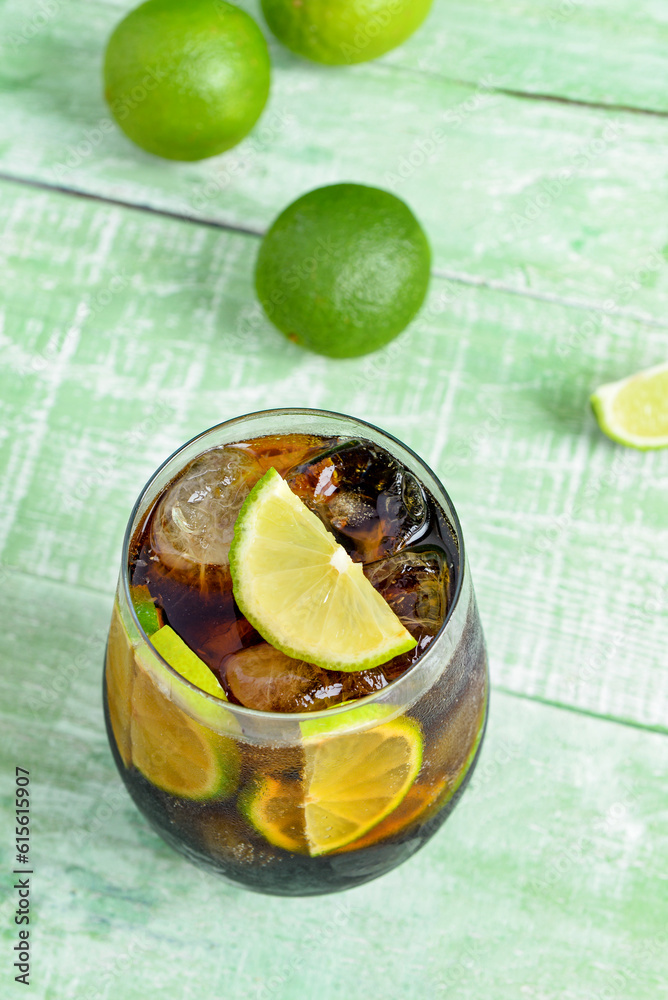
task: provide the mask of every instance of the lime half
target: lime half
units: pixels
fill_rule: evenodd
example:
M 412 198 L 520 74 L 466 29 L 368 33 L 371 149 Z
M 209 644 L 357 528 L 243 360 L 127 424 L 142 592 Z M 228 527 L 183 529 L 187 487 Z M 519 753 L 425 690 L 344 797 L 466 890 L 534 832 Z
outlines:
M 625 379 L 601 386 L 591 397 L 591 404 L 600 427 L 613 440 L 630 447 L 643 450 L 668 447 L 668 362 L 633 375 Z
M 361 564 L 355 563 L 322 523 L 291 490 L 273 467 L 257 483 L 244 503 L 236 522 L 230 557 L 234 594 L 241 611 L 263 637 L 286 655 L 332 670 L 355 671 L 372 668 L 414 647 L 416 642 L 381 596 L 364 576 Z

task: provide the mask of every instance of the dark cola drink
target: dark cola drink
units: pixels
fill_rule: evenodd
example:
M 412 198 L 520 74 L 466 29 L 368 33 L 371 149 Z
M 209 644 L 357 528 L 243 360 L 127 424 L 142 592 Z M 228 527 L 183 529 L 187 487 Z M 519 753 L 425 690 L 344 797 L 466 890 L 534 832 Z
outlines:
M 179 452 L 147 485 L 131 521 L 107 653 L 105 700 L 108 729 L 117 765 L 134 800 L 160 834 L 189 858 L 248 888 L 276 894 L 305 895 L 346 889 L 380 875 L 410 856 L 434 833 L 452 809 L 475 764 L 485 726 L 488 688 L 486 654 L 456 515 L 434 476 L 411 452 L 376 429 L 344 417 L 305 411 L 272 411 L 215 428 Z M 229 556 L 236 518 L 251 488 L 272 466 L 346 550 L 417 642 L 414 649 L 370 670 L 333 671 L 289 657 L 264 640 L 240 612 L 233 595 Z

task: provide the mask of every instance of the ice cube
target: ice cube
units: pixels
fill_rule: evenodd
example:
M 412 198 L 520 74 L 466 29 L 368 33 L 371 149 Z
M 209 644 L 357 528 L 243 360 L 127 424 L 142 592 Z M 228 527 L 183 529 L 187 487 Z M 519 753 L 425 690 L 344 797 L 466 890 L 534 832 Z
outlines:
M 288 712 L 306 712 L 325 708 L 342 700 L 342 685 L 335 675 L 316 666 L 287 656 L 268 643 L 261 643 L 241 650 L 227 657 L 222 664 L 224 683 L 230 694 L 245 707 L 261 711 Z
M 261 711 L 290 712 L 306 712 L 317 711 L 361 698 L 380 690 L 402 673 L 410 663 L 397 656 L 387 664 L 369 670 L 345 672 L 325 670 L 314 665 L 287 656 L 267 643 L 260 643 L 226 656 L 219 674 L 228 692 L 237 701 L 246 707 Z
M 441 628 L 446 616 L 449 572 L 443 553 L 436 549 L 427 549 L 420 551 L 406 550 L 364 567 L 365 575 L 386 600 L 399 619 L 418 642 L 414 650 L 397 657 L 386 666 L 386 675 L 391 664 L 396 669 L 402 663 L 408 665 L 416 660 L 422 654 Z
M 161 562 L 170 568 L 187 572 L 196 566 L 227 566 L 235 521 L 240 509 L 250 490 L 263 474 L 256 457 L 242 447 L 226 446 L 209 450 L 197 458 L 163 495 L 152 520 L 151 545 Z
M 288 471 L 286 478 L 289 486 L 324 522 L 356 561 L 372 562 L 395 553 L 421 538 L 429 529 L 429 506 L 424 490 L 412 473 L 403 467 L 385 450 L 369 442 L 353 440 L 335 447 Z

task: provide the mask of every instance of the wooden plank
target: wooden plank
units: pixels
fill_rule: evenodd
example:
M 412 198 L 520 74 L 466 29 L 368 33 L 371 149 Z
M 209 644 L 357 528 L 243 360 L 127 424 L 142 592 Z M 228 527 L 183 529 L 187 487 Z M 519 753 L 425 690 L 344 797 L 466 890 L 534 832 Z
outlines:
M 65 2 L 31 42 L 10 51 L 3 70 L 0 110 L 4 125 L 0 170 L 10 175 L 261 232 L 283 206 L 307 189 L 343 179 L 386 186 L 407 200 L 423 220 L 433 246 L 436 271 L 539 295 L 566 298 L 663 320 L 668 302 L 668 274 L 663 253 L 667 242 L 663 210 L 668 194 L 664 152 L 668 139 L 668 122 L 663 118 L 551 102 L 527 100 L 488 90 L 482 83 L 465 85 L 383 61 L 350 68 L 330 69 L 308 64 L 276 49 L 273 94 L 260 126 L 245 142 L 225 156 L 195 164 L 166 163 L 135 148 L 111 122 L 99 87 L 100 59 L 108 33 L 128 5 L 97 2 L 82 6 Z M 426 29 L 420 35 L 430 46 L 435 36 Z M 590 78 L 595 78 L 595 64 L 587 60 Z
M 105 742 L 100 702 L 101 642 L 109 614 L 109 596 L 16 573 L 1 586 L 10 627 L 0 637 L 3 655 L 13 668 L 0 676 L 4 829 L 11 827 L 13 768 L 18 764 L 30 770 L 33 808 L 32 995 L 37 1000 L 76 1000 L 87 997 L 141 999 L 163 993 L 176 1000 L 223 995 L 230 1000 L 262 1000 L 319 996 L 326 1000 L 456 996 L 462 1000 L 513 1000 L 524 994 L 545 1000 L 616 996 L 655 1000 L 668 986 L 665 963 L 668 905 L 663 882 L 666 855 L 665 788 L 668 777 L 668 738 L 495 693 L 486 743 L 474 781 L 445 827 L 416 857 L 381 880 L 339 896 L 294 900 L 265 897 L 233 889 L 183 862 L 152 833 L 123 790 Z M 3 904 L 0 937 L 6 955 L 15 944 L 12 892 Z M 7 837 L 1 847 L 5 872 L 12 868 Z M 9 986 L 2 995 L 21 995 Z
M 668 35 L 665 7 L 660 0 L 638 0 L 630 17 L 627 0 L 515 0 L 511 3 L 494 0 L 435 0 L 427 21 L 404 45 L 385 56 L 382 63 L 475 85 L 492 78 L 498 87 L 529 94 L 549 95 L 572 100 L 633 107 L 668 112 L 668 61 L 665 54 Z M 10 0 L 5 4 L 6 32 L 3 46 L 7 54 L 27 57 L 58 22 L 69 23 L 83 14 L 72 0 Z M 133 5 L 122 0 L 98 0 L 86 4 L 85 20 L 106 26 Z M 266 32 L 275 64 L 293 69 L 303 65 L 285 52 L 267 28 L 257 0 L 243 0 L 238 4 L 249 12 Z
M 528 94 L 546 95 L 580 101 L 629 106 L 663 112 L 668 110 L 668 61 L 665 56 L 668 33 L 665 5 L 659 0 L 642 0 L 630 10 L 627 0 L 515 0 L 511 3 L 494 0 L 435 0 L 431 13 L 421 32 L 385 58 L 393 64 L 477 84 L 491 77 L 499 87 Z
M 668 690 L 664 651 L 668 642 L 668 592 L 665 453 L 633 453 L 601 436 L 587 407 L 588 394 L 598 385 L 665 358 L 665 328 L 435 278 L 427 307 L 408 332 L 377 355 L 337 362 L 301 351 L 278 334 L 257 310 L 250 279 L 258 242 L 256 238 L 6 183 L 0 186 L 6 295 L 2 332 L 0 479 L 0 561 L 49 579 L 112 594 L 123 532 L 133 501 L 151 472 L 174 448 L 209 425 L 250 410 L 299 404 L 350 412 L 387 428 L 421 453 L 442 477 L 462 518 L 489 644 L 495 681 L 510 690 L 655 727 L 667 726 Z

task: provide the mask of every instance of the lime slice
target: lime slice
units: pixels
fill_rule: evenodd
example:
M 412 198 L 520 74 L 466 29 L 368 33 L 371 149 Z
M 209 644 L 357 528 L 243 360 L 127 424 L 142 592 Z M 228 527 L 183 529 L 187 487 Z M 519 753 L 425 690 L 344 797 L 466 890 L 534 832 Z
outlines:
M 393 712 L 398 715 L 399 707 L 382 704 L 372 704 L 370 705 L 361 705 L 346 712 L 338 712 L 327 717 L 307 719 L 300 723 L 300 727 L 304 743 L 319 740 L 327 736 L 339 734 L 343 731 L 353 729 L 357 730 L 363 727 L 368 728 L 372 725 L 388 718 Z M 329 707 L 328 711 L 341 708 L 345 705 L 354 704 L 353 699 Z
M 311 855 L 329 853 L 360 837 L 391 813 L 403 800 L 416 778 L 422 762 L 422 739 L 417 723 L 404 717 L 368 730 L 305 746 L 306 761 L 305 774 L 306 791 L 305 808 L 305 827 Z
M 273 467 L 262 478 L 251 491 L 237 518 L 230 554 L 230 564 L 236 601 L 248 620 L 267 641 L 287 655 L 332 670 L 355 671 L 372 668 L 416 646 L 416 642 L 381 596 L 364 576 L 361 564 L 354 563 L 323 524 L 290 489 Z
M 131 759 L 130 728 L 131 714 L 131 703 L 135 666 L 132 646 L 119 612 L 118 604 L 115 604 L 108 638 L 105 675 L 108 711 L 112 729 L 118 751 L 125 765 L 129 766 Z
M 400 804 L 389 814 L 369 831 L 354 840 L 343 845 L 338 849 L 336 853 L 347 853 L 376 845 L 398 835 L 419 822 L 423 823 L 435 813 L 434 805 L 442 806 L 440 797 L 446 783 L 444 778 L 440 787 L 435 788 L 417 783 L 413 785 Z
M 300 783 L 267 776 L 259 782 L 251 785 L 239 797 L 239 807 L 241 812 L 255 829 L 262 834 L 269 843 L 293 853 L 308 854 L 309 852 L 304 830 L 304 816 L 302 790 Z
M 417 722 L 402 717 L 372 729 L 304 744 L 305 762 L 303 783 L 266 779 L 246 796 L 242 809 L 252 825 L 272 844 L 297 853 L 305 851 L 312 856 L 330 853 L 360 838 L 392 813 L 401 803 L 411 788 L 420 769 L 422 758 L 422 739 Z
M 132 695 L 132 714 L 130 730 L 132 761 L 139 771 L 155 786 L 170 794 L 183 798 L 197 800 L 229 797 L 235 790 L 239 781 L 240 755 L 234 740 L 214 733 L 188 716 L 158 688 L 148 673 L 137 670 Z
M 600 427 L 610 438 L 622 444 L 641 450 L 661 448 L 668 446 L 668 363 L 639 372 L 625 379 L 601 386 L 591 397 L 590 401 Z
M 192 684 L 205 692 L 223 700 L 227 700 L 226 693 L 210 669 L 187 645 L 170 626 L 165 625 L 150 637 L 150 642 L 172 668 Z
M 140 624 L 144 631 L 149 636 L 158 631 L 163 624 L 162 615 L 158 608 L 156 608 L 154 601 L 147 585 L 138 585 L 131 588 L 131 599 Z

